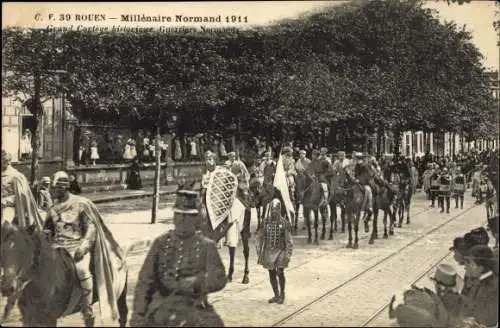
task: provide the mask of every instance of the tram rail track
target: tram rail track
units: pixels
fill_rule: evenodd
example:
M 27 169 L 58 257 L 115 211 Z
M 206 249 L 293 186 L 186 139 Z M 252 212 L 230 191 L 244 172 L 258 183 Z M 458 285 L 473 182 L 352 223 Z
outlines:
M 293 271 L 311 262 L 324 257 L 331 255 L 331 252 L 339 251 L 340 250 L 345 249 L 345 245 L 343 244 L 335 247 L 326 253 L 316 256 L 310 258 L 306 261 L 301 263 L 294 266 L 290 266 L 287 270 L 287 272 Z M 243 292 L 255 288 L 256 285 L 260 285 L 264 283 L 268 283 L 268 280 L 263 280 L 256 282 L 258 283 L 253 283 L 247 287 L 238 290 L 238 292 Z M 433 208 L 426 208 L 412 215 L 412 217 L 417 217 L 430 211 Z M 369 240 L 370 234 L 359 237 L 359 241 L 365 240 Z M 223 298 L 217 298 L 213 300 L 212 299 L 211 304 L 215 304 Z M 400 227 L 395 229 L 401 229 Z
M 386 256 L 357 274 L 353 276 L 322 294 L 288 315 L 272 324 L 271 326 L 274 327 L 280 326 L 292 320 L 300 315 L 314 305 L 320 302 L 341 289 L 354 282 L 355 282 L 366 274 L 376 269 L 382 264 L 395 257 L 415 244 L 429 236 L 467 213 L 476 207 L 478 205 L 473 205 L 427 231 L 423 234 L 415 239 L 414 239 L 400 248 Z M 419 276 L 418 281 L 446 258 L 450 252 L 447 252 L 446 256 L 442 258 L 428 270 Z M 365 323 L 370 323 L 389 305 L 386 304 L 367 320 Z

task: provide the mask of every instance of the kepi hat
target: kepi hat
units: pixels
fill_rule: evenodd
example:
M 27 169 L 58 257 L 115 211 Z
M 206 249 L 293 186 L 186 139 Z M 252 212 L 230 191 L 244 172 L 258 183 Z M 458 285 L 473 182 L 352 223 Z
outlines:
M 52 182 L 52 186 L 58 186 L 69 187 L 69 175 L 64 171 L 58 171 L 53 175 Z
M 178 190 L 176 193 L 176 199 L 173 210 L 174 213 L 184 214 L 199 215 L 198 204 L 198 194 L 196 191 L 186 190 Z

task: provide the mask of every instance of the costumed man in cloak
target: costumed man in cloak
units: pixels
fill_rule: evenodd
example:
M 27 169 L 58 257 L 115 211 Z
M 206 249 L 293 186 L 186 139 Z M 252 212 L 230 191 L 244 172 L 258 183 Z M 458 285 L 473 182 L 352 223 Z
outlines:
M 246 238 L 250 238 L 250 225 L 251 213 L 249 197 L 249 181 L 250 175 L 244 163 L 238 159 L 235 152 L 230 152 L 228 155 L 228 160 L 231 166 L 230 171 L 235 174 L 238 180 L 238 186 L 236 194 L 236 198 L 242 203 L 245 208 L 243 222 L 243 228 L 241 227 L 241 223 L 234 218 L 230 217 L 228 222 L 230 223 L 236 220 L 232 226 L 227 230 L 225 244 L 229 248 L 230 260 L 230 266 L 228 274 L 228 280 L 232 282 L 232 272 L 235 253 L 239 240 L 240 234 L 246 234 Z M 243 250 L 245 258 L 248 258 L 249 250 L 245 248 Z
M 264 227 L 260 232 L 258 242 L 258 263 L 268 270 L 270 282 L 275 296 L 268 300 L 269 303 L 274 303 L 283 304 L 285 299 L 285 282 L 286 282 L 284 270 L 288 266 L 293 250 L 293 243 L 291 225 L 283 214 L 281 201 L 275 197 L 271 203 L 271 207 L 268 216 L 264 222 Z
M 364 192 L 365 198 L 363 209 L 365 209 L 363 217 L 365 221 L 373 212 L 373 193 L 377 191 L 378 189 L 374 182 L 373 177 L 374 176 L 373 171 L 367 160 L 371 157 L 367 154 L 358 153 L 356 157 L 356 162 L 354 170 L 354 177 L 358 183 L 363 186 L 365 193 Z M 365 161 L 362 159 L 368 159 Z
M 1 192 L 2 196 L 1 205 L 2 222 L 6 221 L 15 224 L 24 229 L 42 229 L 43 221 L 39 212 L 37 203 L 33 195 L 28 182 L 25 176 L 17 170 L 11 166 L 12 155 L 3 150 L 1 159 L 2 171 L 2 188 Z
M 181 326 L 194 327 L 224 327 L 223 322 L 212 306 L 205 303 L 208 294 L 222 290 L 227 282 L 225 275 L 225 267 L 218 253 L 215 242 L 204 236 L 202 232 L 197 230 L 201 217 L 197 209 L 198 205 L 198 197 L 197 192 L 189 190 L 179 190 L 174 208 L 174 217 L 175 229 L 171 230 L 155 239 L 140 271 L 134 295 L 133 312 L 130 324 L 134 327 L 177 327 Z
M 125 275 L 121 275 L 124 279 L 119 279 L 119 271 L 125 270 L 125 261 L 123 252 L 111 233 L 106 226 L 95 205 L 89 200 L 81 196 L 74 195 L 69 192 L 69 175 L 63 171 L 55 172 L 52 180 L 53 194 L 56 204 L 48 210 L 44 228 L 53 246 L 67 251 L 74 261 L 76 272 L 83 294 L 80 306 L 86 327 L 93 327 L 95 322 L 92 306 L 94 281 L 97 285 L 98 298 L 101 312 L 104 316 L 109 316 L 114 320 L 118 318 L 117 303 L 115 290 L 122 290 L 116 287 L 125 283 Z

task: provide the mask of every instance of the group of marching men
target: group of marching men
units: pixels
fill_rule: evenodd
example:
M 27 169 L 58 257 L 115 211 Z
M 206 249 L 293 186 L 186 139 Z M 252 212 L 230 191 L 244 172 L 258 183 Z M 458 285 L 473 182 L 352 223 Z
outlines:
M 441 167 L 435 163 L 429 163 L 422 177 L 423 183 L 423 188 L 431 202 L 431 207 L 434 207 L 436 199 L 438 200 L 438 205 L 441 209 L 441 212 L 449 213 L 450 209 L 450 199 L 452 196 L 455 200 L 455 208 L 459 208 L 463 209 L 464 195 L 468 185 L 468 180 L 460 167 L 453 163 L 448 167 L 445 166 Z M 494 190 L 492 183 L 485 174 L 484 170 L 485 166 L 477 165 L 472 176 L 472 196 L 476 198 L 476 205 L 493 196 Z

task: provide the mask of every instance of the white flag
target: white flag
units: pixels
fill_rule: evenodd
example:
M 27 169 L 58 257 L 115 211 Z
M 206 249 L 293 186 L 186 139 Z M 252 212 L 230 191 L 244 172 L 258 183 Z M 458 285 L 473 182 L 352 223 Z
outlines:
M 287 215 L 290 222 L 292 218 L 295 213 L 294 209 L 293 204 L 290 198 L 288 183 L 286 176 L 282 155 L 280 154 L 276 167 L 276 170 L 274 179 L 273 184 L 280 192 L 282 196 L 285 208 L 286 208 Z

